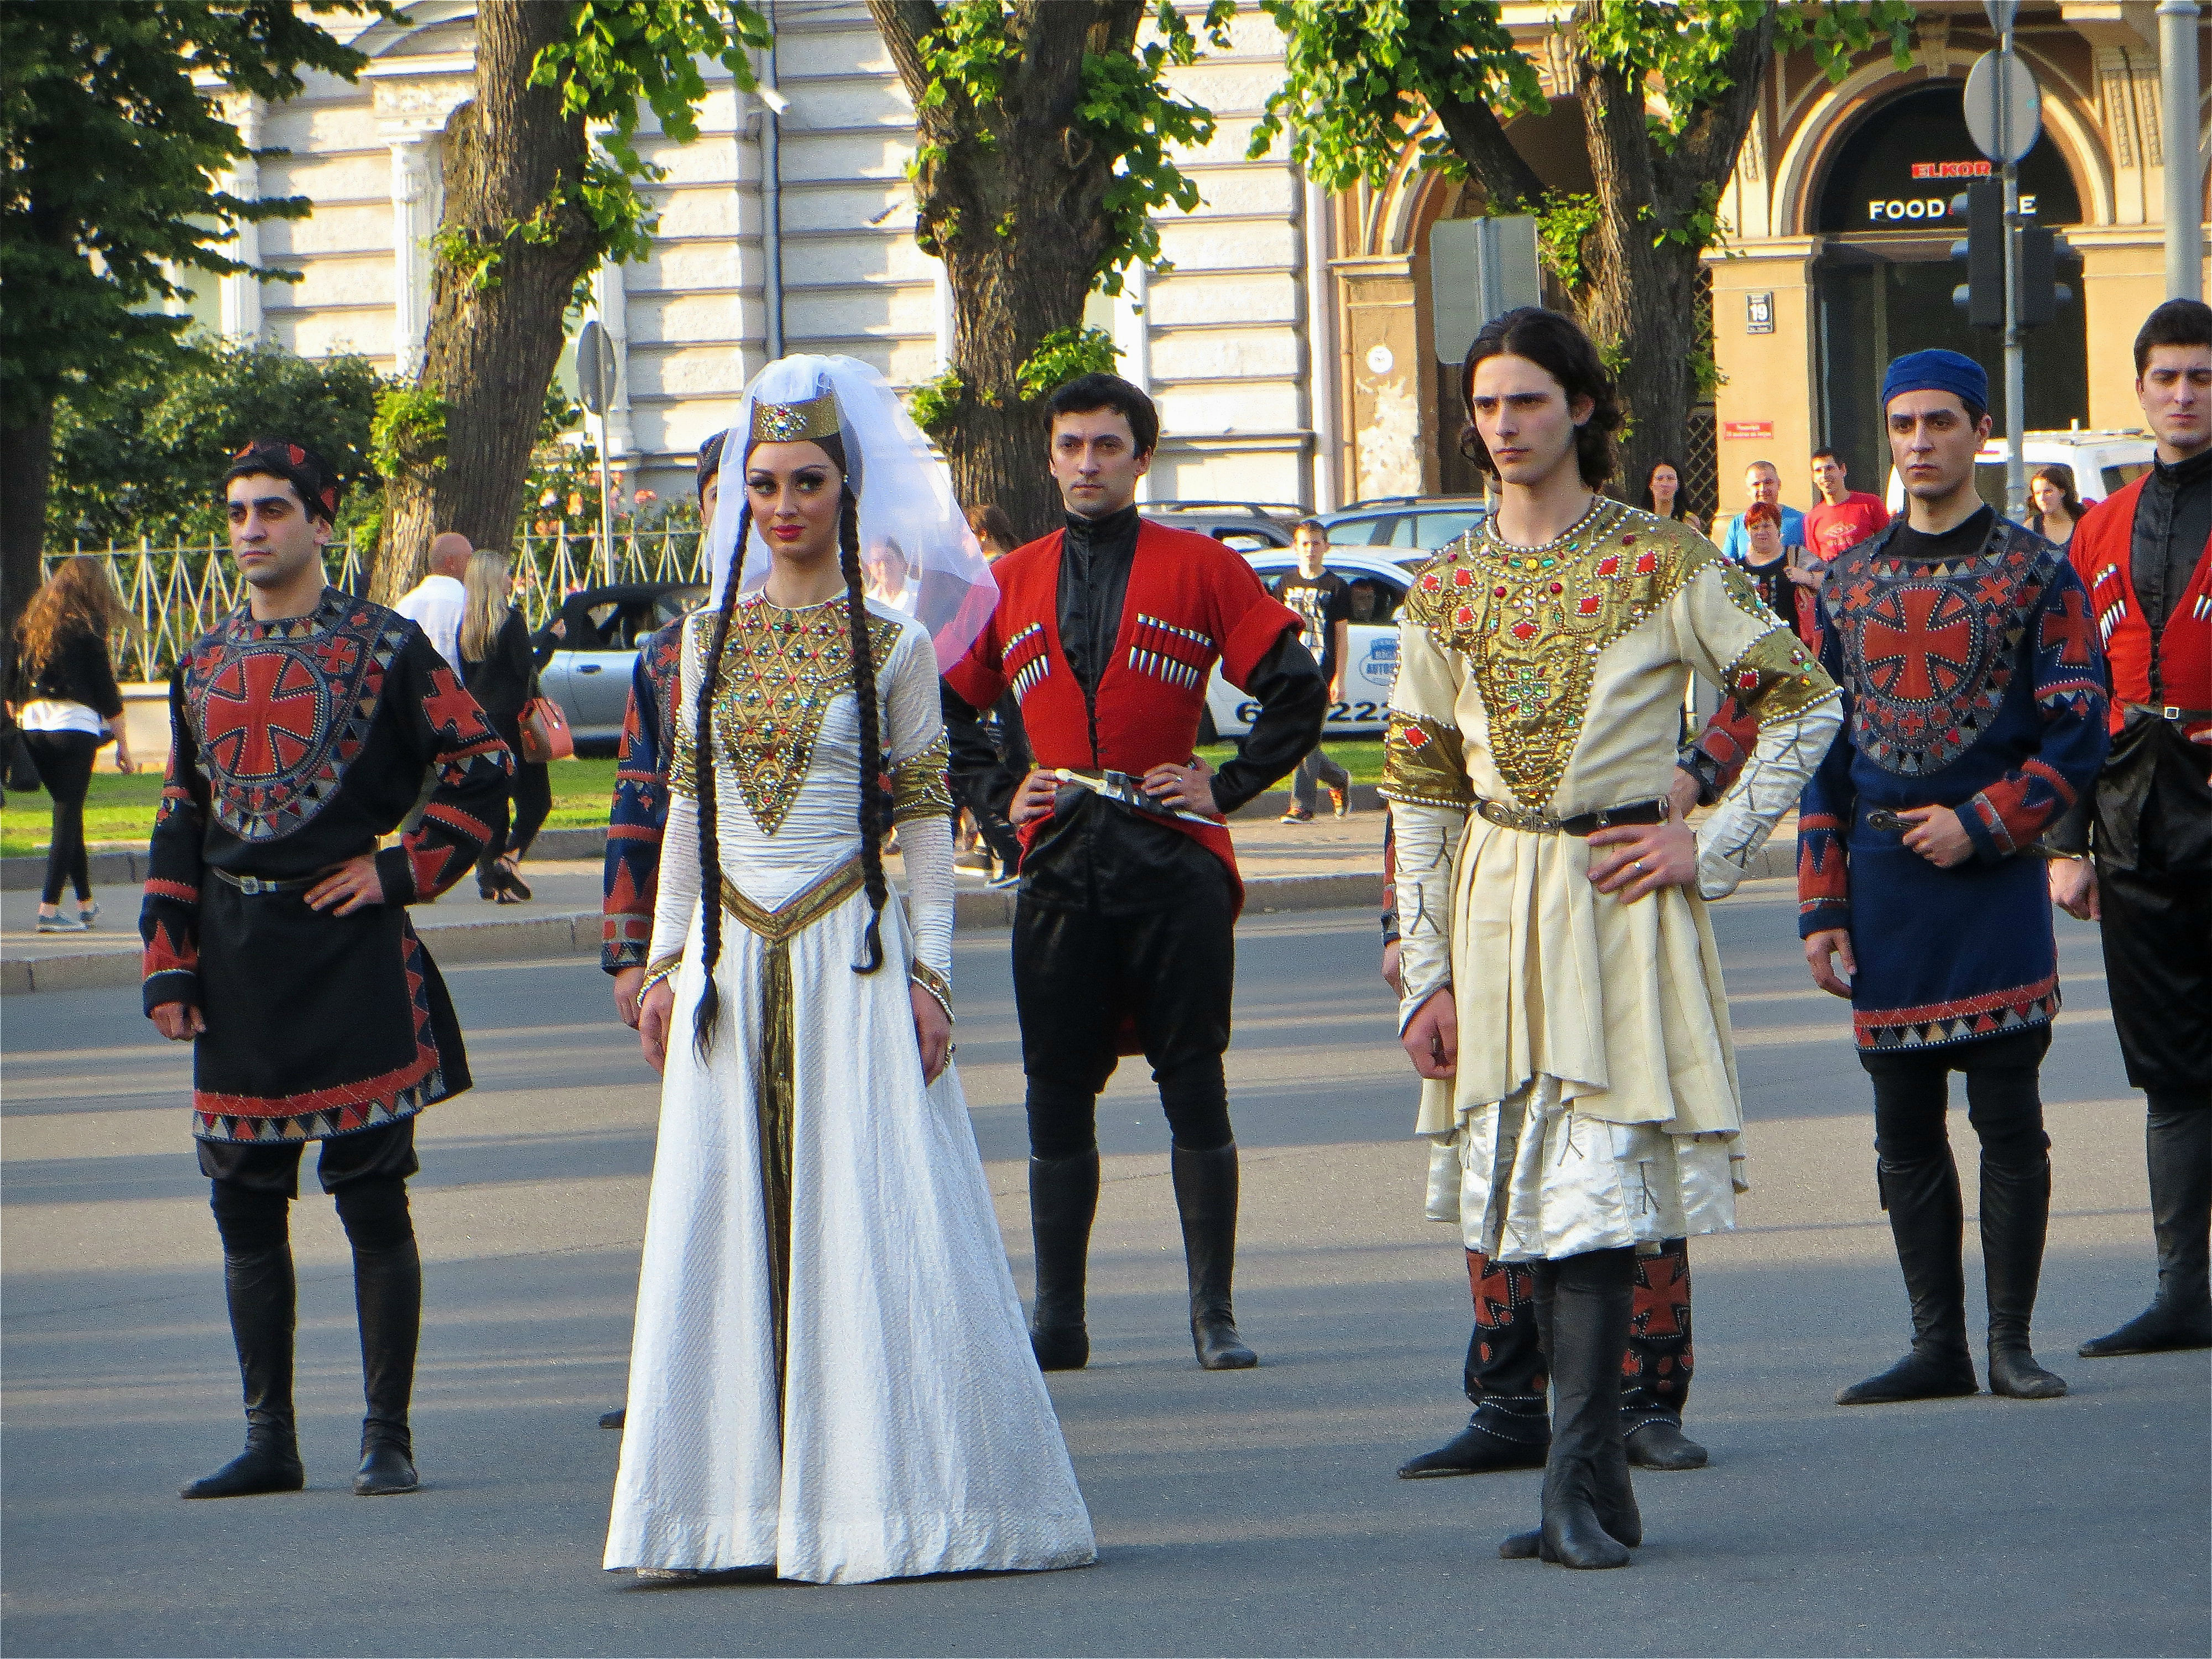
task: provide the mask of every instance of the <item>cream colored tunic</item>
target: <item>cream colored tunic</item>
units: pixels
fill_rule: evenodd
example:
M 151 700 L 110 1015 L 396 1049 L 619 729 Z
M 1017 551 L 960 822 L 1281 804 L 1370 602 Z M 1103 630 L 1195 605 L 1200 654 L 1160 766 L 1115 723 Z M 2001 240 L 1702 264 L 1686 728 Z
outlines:
M 1403 1019 L 1446 983 L 1455 992 L 1460 1056 L 1453 1082 L 1425 1084 L 1418 1128 L 1449 1153 L 1432 1172 L 1431 1213 L 1461 1221 L 1469 1247 L 1508 1259 L 1571 1254 L 1730 1227 L 1741 1169 L 1741 1106 L 1722 975 L 1704 902 L 1730 891 L 1827 747 L 1838 721 L 1838 692 L 1808 653 L 1710 543 L 1680 525 L 1601 499 L 1568 535 L 1541 549 L 1516 549 L 1471 532 L 1420 574 L 1403 613 L 1383 792 L 1395 804 L 1406 992 Z M 1670 887 L 1631 906 L 1591 886 L 1587 840 L 1541 828 L 1544 822 L 1667 797 L 1674 771 L 1680 709 L 1692 669 L 1732 694 L 1721 715 L 1750 752 L 1741 781 L 1700 835 L 1698 890 Z

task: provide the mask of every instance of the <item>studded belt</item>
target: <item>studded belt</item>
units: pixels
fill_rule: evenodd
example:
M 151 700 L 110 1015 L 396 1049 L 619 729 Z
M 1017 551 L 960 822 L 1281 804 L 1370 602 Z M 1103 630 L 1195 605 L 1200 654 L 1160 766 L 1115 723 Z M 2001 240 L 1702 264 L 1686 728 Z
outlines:
M 1478 798 L 1475 809 L 1485 819 L 1504 827 L 1538 834 L 1564 834 L 1583 838 L 1601 829 L 1619 825 L 1647 825 L 1668 822 L 1671 813 L 1670 803 L 1665 799 L 1652 799 L 1560 818 L 1538 813 L 1519 806 Z
M 319 878 L 279 879 L 262 878 L 252 876 L 239 876 L 220 869 L 213 869 L 210 872 L 221 881 L 246 895 L 278 894 L 304 891 L 315 884 Z

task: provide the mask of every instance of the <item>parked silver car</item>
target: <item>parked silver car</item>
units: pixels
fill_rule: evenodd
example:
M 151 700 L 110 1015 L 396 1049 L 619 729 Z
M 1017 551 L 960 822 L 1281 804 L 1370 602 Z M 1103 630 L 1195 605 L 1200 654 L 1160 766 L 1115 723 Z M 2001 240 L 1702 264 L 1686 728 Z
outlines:
M 1366 548 L 1410 569 L 1419 569 L 1435 552 L 1486 519 L 1490 511 L 1486 498 L 1476 495 L 1378 498 L 1356 502 L 1331 513 L 1317 515 L 1327 527 L 1331 548 Z
M 653 633 L 705 602 L 708 590 L 699 585 L 656 581 L 589 587 L 565 596 L 559 616 L 539 629 L 534 639 L 541 661 L 540 691 L 559 705 L 569 723 L 578 751 L 611 752 L 619 744 L 637 651 Z

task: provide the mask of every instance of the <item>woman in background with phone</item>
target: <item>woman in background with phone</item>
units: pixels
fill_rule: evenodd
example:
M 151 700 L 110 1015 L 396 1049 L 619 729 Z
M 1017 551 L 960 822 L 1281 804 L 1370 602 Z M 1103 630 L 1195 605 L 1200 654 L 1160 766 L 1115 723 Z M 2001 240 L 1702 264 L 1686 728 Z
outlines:
M 537 693 L 536 669 L 527 626 L 519 608 L 510 603 L 511 574 L 505 556 L 482 550 L 472 555 L 465 575 L 466 606 L 458 639 L 465 684 L 514 757 L 509 831 L 488 845 L 476 868 L 479 897 L 505 904 L 527 901 L 533 896 L 515 868 L 550 811 L 550 776 L 545 763 L 525 761 L 520 730 L 523 714 Z

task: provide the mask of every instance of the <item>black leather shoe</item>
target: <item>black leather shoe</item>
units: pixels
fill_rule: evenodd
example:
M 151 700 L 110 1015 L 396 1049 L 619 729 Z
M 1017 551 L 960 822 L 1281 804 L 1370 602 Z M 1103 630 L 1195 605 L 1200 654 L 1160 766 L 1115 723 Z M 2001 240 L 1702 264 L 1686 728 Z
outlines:
M 295 1445 L 288 1436 L 282 1439 L 250 1435 L 244 1451 L 219 1469 L 180 1488 L 179 1498 L 190 1500 L 296 1492 L 305 1488 L 304 1470 Z
M 1086 1366 L 1090 1351 L 1086 1326 L 1078 1325 L 1040 1328 L 1033 1326 L 1029 1332 L 1034 1354 L 1041 1370 L 1050 1371 L 1080 1370 Z
M 1678 1423 L 1666 1418 L 1646 1420 L 1628 1431 L 1625 1439 L 1628 1462 L 1641 1468 L 1664 1471 L 1683 1471 L 1705 1467 L 1710 1458 L 1705 1448 L 1687 1437 Z
M 1931 1353 L 1917 1347 L 1890 1369 L 1840 1390 L 1835 1398 L 1839 1406 L 1903 1402 L 1914 1400 L 1970 1396 L 1978 1391 L 1970 1357 L 1965 1353 Z
M 2081 1357 L 2104 1358 L 2212 1348 L 2212 1307 L 2186 1313 L 2154 1302 L 2149 1308 L 2114 1331 L 2081 1344 L 2077 1351 Z
M 1256 1354 L 1243 1342 L 1230 1311 L 1225 1308 L 1193 1312 L 1192 1332 L 1195 1355 L 1202 1368 L 1211 1370 L 1252 1368 L 1258 1364 Z
M 411 1459 L 411 1445 L 405 1437 L 385 1430 L 372 1429 L 364 1434 L 362 1462 L 351 1487 L 356 1496 L 389 1495 L 413 1492 L 419 1486 L 419 1476 Z
M 2000 1346 L 1993 1344 L 1988 1354 L 1989 1389 L 1993 1395 L 2018 1399 L 2050 1399 L 2063 1396 L 2069 1390 L 2064 1380 L 2039 1364 L 2027 1345 Z
M 1425 1479 L 1541 1468 L 1545 1464 L 1549 1442 L 1548 1426 L 1543 1426 L 1542 1437 L 1532 1441 L 1512 1438 L 1484 1425 L 1485 1412 L 1479 1408 L 1471 1417 L 1466 1428 L 1445 1445 L 1401 1463 L 1396 1473 L 1400 1479 Z

